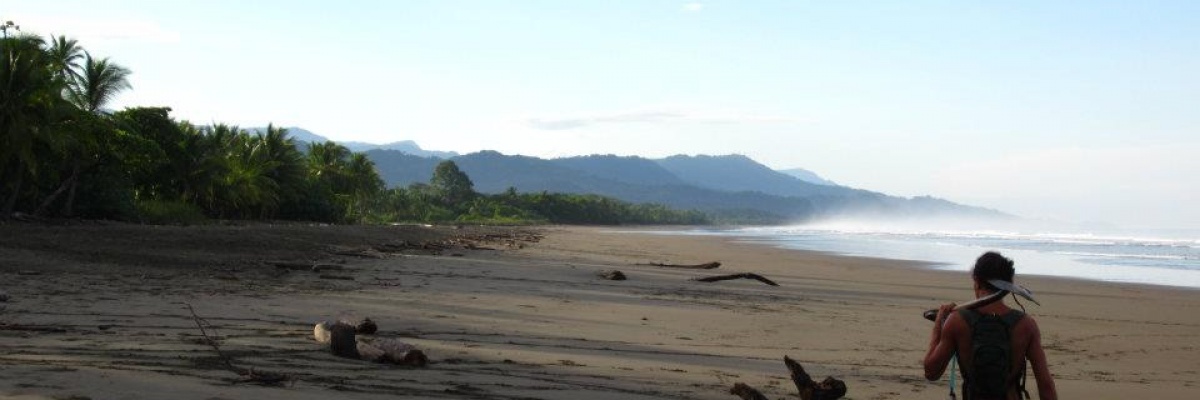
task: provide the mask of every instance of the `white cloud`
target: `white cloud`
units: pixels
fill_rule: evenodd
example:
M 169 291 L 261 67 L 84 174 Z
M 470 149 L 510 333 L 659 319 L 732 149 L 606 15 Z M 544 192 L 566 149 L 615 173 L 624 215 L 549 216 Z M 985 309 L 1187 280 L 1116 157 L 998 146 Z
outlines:
M 704 4 L 696 2 L 690 2 L 692 3 L 687 3 L 683 5 L 682 10 L 689 12 L 697 12 L 701 11 L 705 8 Z

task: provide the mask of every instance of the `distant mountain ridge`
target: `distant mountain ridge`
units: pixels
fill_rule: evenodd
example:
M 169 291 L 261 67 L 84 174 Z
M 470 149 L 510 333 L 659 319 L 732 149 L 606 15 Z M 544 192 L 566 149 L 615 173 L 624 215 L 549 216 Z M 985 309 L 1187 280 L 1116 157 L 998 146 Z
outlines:
M 458 153 L 450 151 L 438 151 L 422 149 L 415 141 L 409 140 L 405 140 L 383 144 L 377 144 L 353 141 L 343 142 L 336 142 L 355 152 L 366 152 L 372 150 L 392 150 L 422 157 L 435 157 L 441 159 L 446 159 L 460 155 Z M 328 142 L 332 140 L 302 128 L 294 127 L 286 127 L 289 136 L 301 142 L 315 143 Z M 251 128 L 247 131 L 256 132 L 260 132 L 265 131 L 265 128 Z
M 776 171 L 744 155 L 678 155 L 656 160 L 633 156 L 595 155 L 547 159 L 485 151 L 463 155 L 453 152 L 423 150 L 415 141 L 405 140 L 382 145 L 359 142 L 339 142 L 353 151 L 363 152 L 374 162 L 381 177 L 390 188 L 428 182 L 436 165 L 446 159 L 453 160 L 474 182 L 476 190 L 483 193 L 499 193 L 511 188 L 521 192 L 553 192 L 603 195 L 634 203 L 658 203 L 681 209 L 695 209 L 719 214 L 760 215 L 763 221 L 802 221 L 849 214 L 861 216 L 1012 218 L 1006 214 L 993 210 L 963 205 L 931 197 L 900 198 L 870 191 L 839 186 L 810 171 L 799 169 Z M 296 140 L 304 142 L 326 142 L 330 139 L 301 128 L 289 127 L 287 132 Z
M 810 183 L 829 186 L 841 186 L 833 181 L 824 178 L 812 171 L 802 168 L 793 168 L 791 169 L 777 170 L 778 172 L 789 175 Z
M 597 155 L 548 159 L 516 155 L 505 155 L 495 151 L 483 151 L 451 158 L 474 182 L 476 190 L 483 193 L 499 193 L 511 188 L 521 192 L 549 192 L 597 194 L 637 203 L 658 203 L 681 209 L 695 209 L 718 213 L 760 214 L 767 220 L 800 221 L 847 214 L 875 216 L 917 216 L 1007 218 L 1006 214 L 991 210 L 963 205 L 931 197 L 900 198 L 860 189 L 814 184 L 769 168 L 741 155 L 715 156 L 674 156 L 659 160 L 609 155 Z M 394 151 L 372 150 L 367 153 L 389 186 L 398 187 L 427 182 L 439 160 Z

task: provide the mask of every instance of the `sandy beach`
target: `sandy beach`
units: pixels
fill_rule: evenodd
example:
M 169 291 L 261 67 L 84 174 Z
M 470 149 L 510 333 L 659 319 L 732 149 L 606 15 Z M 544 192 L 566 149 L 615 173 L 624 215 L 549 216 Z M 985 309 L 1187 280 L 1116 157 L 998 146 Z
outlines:
M 516 228 L 338 227 L 277 226 L 150 227 L 126 225 L 62 226 L 0 224 L 0 288 L 9 298 L 0 304 L 0 399 L 318 399 L 341 398 L 558 399 L 735 399 L 727 391 L 736 381 L 750 384 L 773 398 L 796 398 L 781 359 L 785 354 L 801 362 L 816 379 L 835 376 L 847 382 L 849 399 L 945 399 L 947 382 L 926 382 L 920 364 L 931 328 L 920 312 L 944 302 L 969 300 L 972 296 L 967 274 L 929 270 L 914 263 L 778 249 L 719 237 L 649 235 L 610 228 L 560 227 Z M 1018 281 L 1036 291 L 1043 306 L 1026 305 L 1038 322 L 1062 399 L 1134 398 L 1193 399 L 1200 395 L 1200 291 L 1022 276 L 1017 259 Z M 340 316 L 373 318 L 381 328 L 378 335 L 414 344 L 430 357 L 425 368 L 392 366 L 336 357 L 311 338 L 313 323 Z M 239 367 L 287 375 L 283 385 L 258 385 L 229 370 L 198 329 L 188 305 L 209 324 L 224 356 Z M 747 279 L 702 284 L 691 278 L 753 271 L 779 283 L 778 288 Z M 696 264 L 721 261 L 720 269 L 696 270 L 653 266 L 648 263 Z M 604 270 L 621 270 L 629 279 L 615 282 L 597 276 Z M 285 267 L 292 264 L 326 265 L 322 272 Z

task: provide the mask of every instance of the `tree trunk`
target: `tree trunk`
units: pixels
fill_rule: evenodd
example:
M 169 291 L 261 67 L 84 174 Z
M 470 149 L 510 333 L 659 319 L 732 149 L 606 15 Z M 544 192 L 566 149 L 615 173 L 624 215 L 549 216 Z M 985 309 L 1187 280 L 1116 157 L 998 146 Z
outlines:
M 4 208 L 4 215 L 10 215 L 14 212 L 15 206 L 22 188 L 24 175 L 23 171 L 17 170 L 17 176 L 13 191 L 13 192 L 6 202 Z
M 71 183 L 78 179 L 77 170 L 76 173 L 72 175 L 62 182 L 57 189 L 46 198 L 38 207 L 34 212 L 34 215 L 39 216 L 43 216 L 46 209 L 65 191 L 71 186 Z
M 80 166 L 78 161 L 75 161 L 73 169 L 73 177 L 76 178 L 71 181 L 66 202 L 63 213 L 64 217 L 69 217 L 73 216 L 73 206 L 76 195 L 80 173 Z

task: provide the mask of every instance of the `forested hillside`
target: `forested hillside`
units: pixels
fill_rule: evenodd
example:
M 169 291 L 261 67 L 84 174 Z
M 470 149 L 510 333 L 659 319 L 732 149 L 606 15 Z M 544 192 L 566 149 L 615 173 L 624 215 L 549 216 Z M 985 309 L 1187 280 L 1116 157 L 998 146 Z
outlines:
M 322 221 L 343 223 L 420 221 L 427 222 L 635 224 L 701 224 L 709 221 L 704 213 L 670 209 L 660 205 L 630 203 L 596 195 L 508 192 L 492 195 L 477 194 L 470 179 L 453 162 L 414 156 L 394 150 L 377 150 L 374 158 L 298 128 L 294 132 L 307 141 L 298 141 L 285 129 L 274 126 L 246 130 L 225 124 L 198 125 L 172 118 L 169 107 L 135 107 L 113 112 L 107 106 L 117 94 L 130 89 L 128 69 L 106 58 L 97 58 L 67 37 L 48 38 L 16 32 L 16 25 L 5 25 L 5 36 L 0 41 L 0 179 L 1 218 L 93 218 L 160 223 L 201 223 L 213 219 Z M 372 158 L 381 162 L 390 181 L 409 180 L 404 187 L 386 188 Z M 395 146 L 415 149 L 415 143 L 398 142 Z

